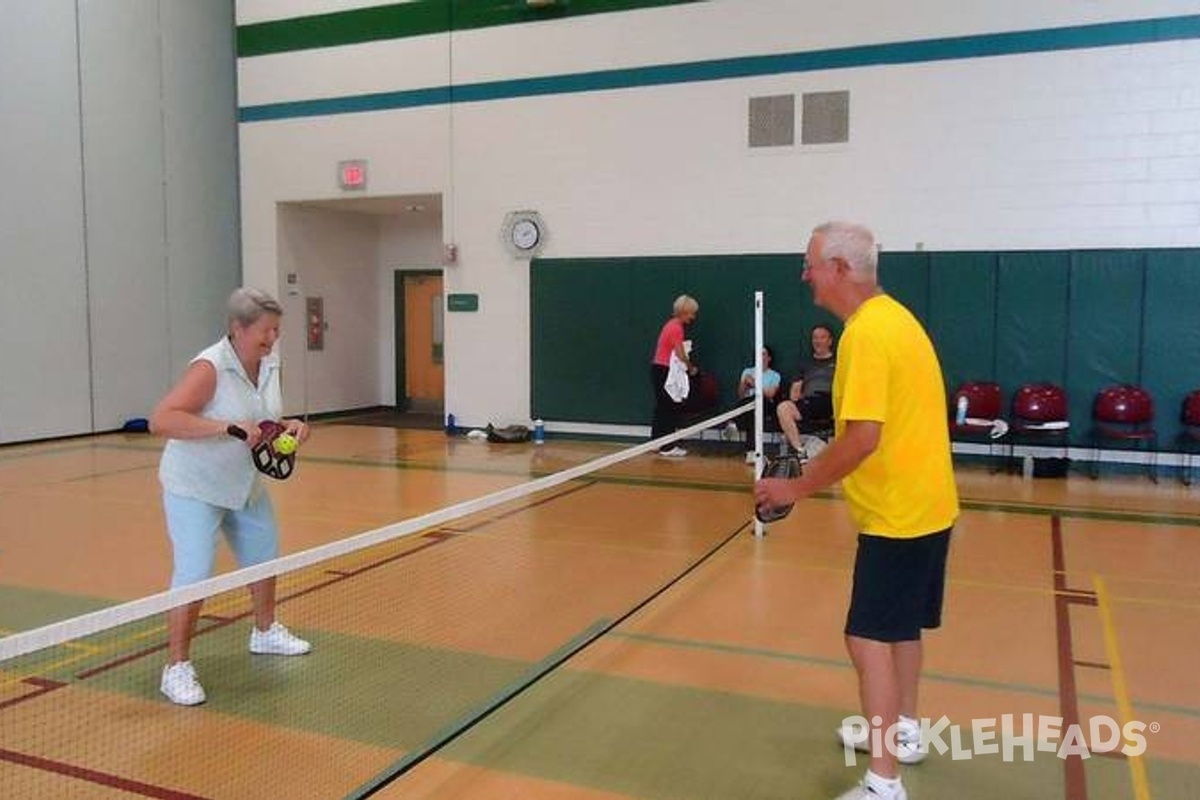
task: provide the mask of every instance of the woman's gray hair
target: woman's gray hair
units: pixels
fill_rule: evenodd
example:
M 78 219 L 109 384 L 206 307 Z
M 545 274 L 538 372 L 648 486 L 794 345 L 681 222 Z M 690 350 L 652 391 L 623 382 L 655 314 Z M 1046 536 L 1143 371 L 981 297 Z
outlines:
M 228 314 L 227 319 L 230 329 L 235 324 L 244 327 L 252 325 L 266 313 L 282 316 L 283 310 L 279 302 L 273 297 L 263 290 L 251 287 L 242 287 L 235 290 L 230 296 L 228 303 Z
M 823 224 L 814 229 L 813 233 L 822 235 L 821 250 L 821 258 L 826 259 L 840 258 L 850 267 L 852 280 L 859 282 L 876 282 L 877 275 L 878 250 L 874 235 L 867 227 L 856 223 L 832 221 Z
M 696 312 L 699 308 L 699 303 L 689 295 L 683 294 L 676 298 L 673 305 L 673 311 L 676 316 L 683 312 L 688 311 Z

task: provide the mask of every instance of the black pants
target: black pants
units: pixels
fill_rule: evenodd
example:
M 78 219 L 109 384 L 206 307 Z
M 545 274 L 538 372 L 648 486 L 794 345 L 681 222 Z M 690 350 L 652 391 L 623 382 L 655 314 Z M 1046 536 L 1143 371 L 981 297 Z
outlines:
M 752 409 L 735 418 L 735 424 L 744 437 L 745 449 L 752 452 L 755 446 L 754 429 L 754 410 Z M 777 405 L 774 400 L 764 399 L 763 410 L 763 427 L 765 432 L 778 429 L 776 413 Z M 753 399 L 753 395 L 738 401 L 739 405 Z
M 650 373 L 650 379 L 654 390 L 655 402 L 654 411 L 651 426 L 651 439 L 656 439 L 674 432 L 678 427 L 678 422 L 681 410 L 681 404 L 674 401 L 667 393 L 665 389 L 665 384 L 669 371 L 667 366 L 655 364 L 651 364 Z

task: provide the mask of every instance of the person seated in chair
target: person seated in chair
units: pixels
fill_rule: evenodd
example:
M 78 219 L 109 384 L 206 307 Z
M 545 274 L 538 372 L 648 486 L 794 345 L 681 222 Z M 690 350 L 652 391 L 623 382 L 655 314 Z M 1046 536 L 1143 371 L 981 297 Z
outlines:
M 775 412 L 776 404 L 779 398 L 782 381 L 781 375 L 771 367 L 773 360 L 773 349 L 765 344 L 762 351 L 763 379 L 764 418 L 769 420 Z M 749 464 L 754 462 L 755 455 L 752 429 L 754 418 L 753 413 L 746 413 L 736 417 L 736 426 L 739 433 L 743 435 L 746 446 L 746 460 Z M 743 370 L 740 377 L 737 393 L 739 406 L 754 397 L 756 374 L 756 365 L 752 364 Z
M 776 415 L 787 444 L 798 452 L 804 452 L 801 431 L 802 423 L 821 423 L 833 420 L 832 387 L 836 361 L 833 348 L 834 340 L 832 331 L 826 325 L 818 324 L 811 329 L 810 335 L 812 356 L 802 362 L 794 380 L 790 385 L 787 398 L 778 404 Z

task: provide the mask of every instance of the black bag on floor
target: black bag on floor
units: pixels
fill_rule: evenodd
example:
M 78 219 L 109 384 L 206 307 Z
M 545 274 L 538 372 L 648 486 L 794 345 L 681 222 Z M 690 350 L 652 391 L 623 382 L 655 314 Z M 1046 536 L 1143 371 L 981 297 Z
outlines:
M 522 425 L 511 425 L 499 428 L 489 423 L 486 428 L 487 441 L 495 443 L 517 443 L 526 442 L 530 440 L 531 433 L 529 427 Z

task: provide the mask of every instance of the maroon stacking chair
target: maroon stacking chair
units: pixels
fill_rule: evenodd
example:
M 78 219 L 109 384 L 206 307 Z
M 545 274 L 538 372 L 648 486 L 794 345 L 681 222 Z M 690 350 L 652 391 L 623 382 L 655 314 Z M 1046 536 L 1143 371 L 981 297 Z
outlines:
M 1182 402 L 1180 418 L 1182 428 L 1178 437 L 1179 449 L 1184 453 L 1184 461 L 1182 473 L 1182 480 L 1185 485 L 1190 485 L 1194 458 L 1197 452 L 1200 452 L 1200 388 L 1189 393 Z
M 1125 449 L 1148 449 L 1148 472 L 1152 481 L 1157 482 L 1157 433 L 1154 423 L 1154 403 L 1151 394 L 1143 388 L 1127 384 L 1108 386 L 1097 393 L 1093 403 L 1093 424 L 1092 433 L 1093 455 L 1091 476 L 1098 477 L 1100 450 L 1107 445 Z
M 1066 450 L 1069 439 L 1069 413 L 1068 398 L 1065 390 L 1056 384 L 1045 382 L 1023 384 L 1013 395 L 1011 406 L 1010 435 L 1010 456 L 1018 444 L 1036 446 L 1051 446 L 1062 451 L 1058 459 L 1046 459 L 1035 462 L 1035 471 L 1040 463 L 1051 465 L 1049 474 L 1066 475 Z
M 998 383 L 987 381 L 970 381 L 959 385 L 951 397 L 950 409 L 950 433 L 953 440 L 988 444 L 990 458 L 996 441 L 992 436 L 993 427 L 991 421 L 1001 418 L 1003 407 L 1001 389 Z M 960 425 L 957 421 L 957 408 L 960 398 L 967 398 L 967 418 L 974 420 L 988 420 L 988 424 L 968 422 Z M 995 471 L 997 465 L 993 462 L 990 466 L 991 471 Z

